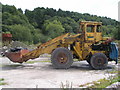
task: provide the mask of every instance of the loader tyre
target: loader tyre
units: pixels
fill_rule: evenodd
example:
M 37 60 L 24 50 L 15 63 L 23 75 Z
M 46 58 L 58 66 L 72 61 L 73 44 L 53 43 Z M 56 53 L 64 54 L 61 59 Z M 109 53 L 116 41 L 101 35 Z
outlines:
M 58 48 L 54 50 L 51 56 L 51 61 L 54 68 L 62 69 L 66 69 L 70 67 L 71 66 L 73 62 L 73 58 L 72 54 L 68 49 L 64 48 L 60 47 L 62 48 Z
M 105 54 L 101 53 L 97 53 L 93 55 L 90 60 L 90 64 L 92 68 L 97 70 L 101 69 L 105 69 L 107 67 L 108 61 L 108 60 Z
M 91 65 L 90 62 L 90 60 L 92 56 L 92 54 L 89 54 L 87 58 L 86 59 L 87 63 L 90 65 Z
M 89 65 L 91 66 L 90 61 L 91 60 L 86 60 Z

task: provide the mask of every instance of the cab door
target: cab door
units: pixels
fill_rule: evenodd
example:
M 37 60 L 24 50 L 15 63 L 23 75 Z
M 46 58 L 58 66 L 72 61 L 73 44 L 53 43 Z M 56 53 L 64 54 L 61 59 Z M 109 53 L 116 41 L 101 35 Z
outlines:
M 89 41 L 97 42 L 101 40 L 102 40 L 102 34 L 100 30 L 100 26 L 94 25 L 90 25 L 92 26 L 88 26 L 86 32 L 86 40 Z

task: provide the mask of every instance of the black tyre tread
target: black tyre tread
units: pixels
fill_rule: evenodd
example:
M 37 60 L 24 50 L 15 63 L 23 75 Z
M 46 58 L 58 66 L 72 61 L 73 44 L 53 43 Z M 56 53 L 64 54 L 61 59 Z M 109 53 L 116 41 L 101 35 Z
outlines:
M 66 69 L 70 67 L 72 65 L 73 61 L 73 57 L 71 52 L 66 48 L 61 47 L 56 49 L 55 49 L 52 54 L 51 57 L 51 61 L 54 68 L 62 69 Z M 55 59 L 55 55 L 60 52 L 60 51 L 65 52 L 67 55 L 69 59 L 67 62 L 68 63 L 62 64 L 58 63 L 57 59 L 56 61 Z
M 86 60 L 88 64 L 90 64 L 90 60 L 86 59 L 88 60 Z
M 89 55 L 86 60 L 89 65 L 91 66 L 90 61 L 90 60 L 92 56 L 92 54 L 89 54 Z
M 108 59 L 106 55 L 102 53 L 96 53 L 91 57 L 90 62 L 90 64 L 92 68 L 97 70 L 101 69 L 105 69 L 106 68 L 108 63 Z M 96 68 L 96 65 L 94 65 L 94 62 L 97 57 L 101 57 L 104 58 L 105 62 L 104 65 L 98 66 Z

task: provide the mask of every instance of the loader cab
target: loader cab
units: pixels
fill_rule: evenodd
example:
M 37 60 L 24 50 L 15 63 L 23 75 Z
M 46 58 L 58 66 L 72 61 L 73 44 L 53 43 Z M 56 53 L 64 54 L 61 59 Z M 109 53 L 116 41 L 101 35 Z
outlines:
M 97 42 L 101 40 L 102 40 L 102 34 L 101 29 L 102 23 L 100 22 L 95 22 L 87 21 L 84 21 L 80 22 L 80 28 L 81 28 L 84 35 L 84 40 L 86 41 L 88 41 L 91 42 L 89 41 L 93 42 Z

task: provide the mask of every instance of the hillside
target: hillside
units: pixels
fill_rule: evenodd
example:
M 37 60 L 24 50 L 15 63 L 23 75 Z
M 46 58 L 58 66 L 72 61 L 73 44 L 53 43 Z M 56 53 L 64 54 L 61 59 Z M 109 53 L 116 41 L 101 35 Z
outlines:
M 60 9 L 58 10 L 56 10 L 52 8 L 47 8 L 39 7 L 34 9 L 33 11 L 27 10 L 25 10 L 24 14 L 23 12 L 20 8 L 18 9 L 14 6 L 6 5 L 2 5 L 2 31 L 8 33 L 12 33 L 13 35 L 13 40 L 16 40 L 24 42 L 30 44 L 36 44 L 40 42 L 43 43 L 51 39 L 64 33 L 70 32 L 71 33 L 77 33 L 78 31 L 79 26 L 79 22 L 84 20 L 89 21 L 95 21 L 102 22 L 104 26 L 102 27 L 104 36 L 111 36 L 117 38 L 115 39 L 120 39 L 120 37 L 118 37 L 118 22 L 115 20 L 110 18 L 98 16 L 96 15 L 91 15 L 87 13 L 82 14 L 77 12 L 64 11 Z

